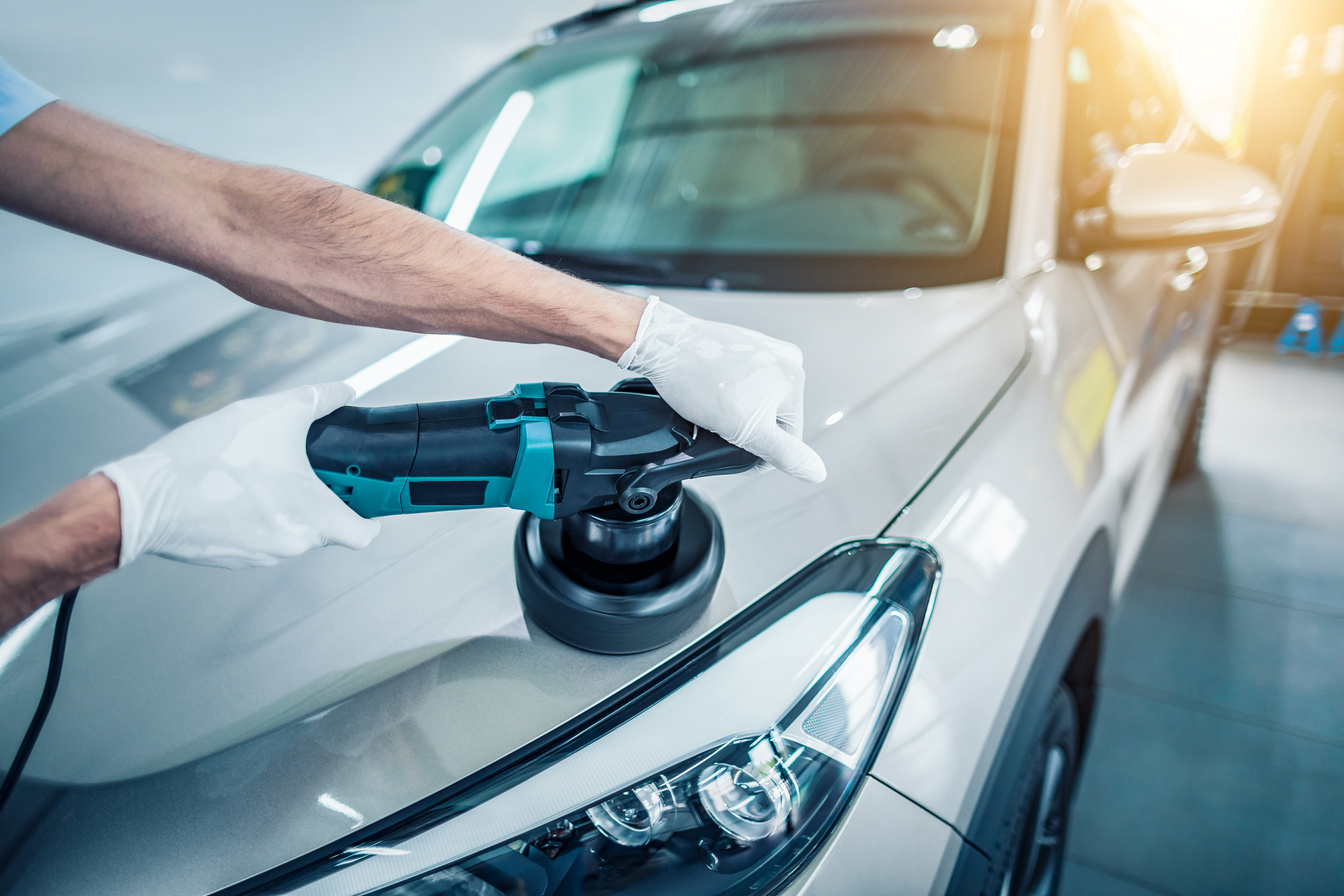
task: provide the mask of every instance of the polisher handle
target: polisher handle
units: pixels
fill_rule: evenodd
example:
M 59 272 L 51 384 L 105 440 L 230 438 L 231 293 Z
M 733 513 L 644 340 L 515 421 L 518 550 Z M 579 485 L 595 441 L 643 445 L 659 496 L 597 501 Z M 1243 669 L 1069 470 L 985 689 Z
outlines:
M 760 462 L 759 458 L 749 452 L 730 443 L 711 431 L 699 428 L 692 443 L 680 454 L 656 464 L 650 463 L 638 470 L 628 473 L 618 481 L 617 503 L 628 512 L 637 514 L 645 512 L 656 502 L 658 493 L 673 483 L 706 475 L 721 475 L 749 470 Z
M 554 452 L 543 394 L 539 386 L 520 386 L 507 395 L 490 398 L 375 408 L 344 407 L 312 423 L 307 438 L 307 455 L 318 477 L 361 516 L 370 517 L 404 513 L 510 506 L 550 519 L 553 515 Z
M 673 483 L 698 476 L 737 472 L 754 466 L 758 458 L 681 418 L 643 381 L 626 381 L 610 392 L 588 392 L 570 383 L 523 383 L 506 395 L 489 398 L 376 408 L 344 407 L 312 423 L 307 438 L 307 456 L 318 477 L 362 516 L 508 506 L 548 520 L 617 503 L 630 514 L 652 512 L 659 492 Z

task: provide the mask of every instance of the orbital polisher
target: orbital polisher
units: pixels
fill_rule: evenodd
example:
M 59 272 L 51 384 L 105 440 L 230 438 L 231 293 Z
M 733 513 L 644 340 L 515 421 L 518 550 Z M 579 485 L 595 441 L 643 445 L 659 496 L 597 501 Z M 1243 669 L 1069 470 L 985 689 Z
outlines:
M 505 506 L 523 510 L 514 545 L 517 586 L 525 610 L 545 631 L 574 646 L 602 654 L 640 653 L 671 641 L 698 619 L 711 599 L 724 562 L 723 526 L 711 508 L 680 485 L 686 479 L 748 470 L 758 458 L 678 416 L 644 379 L 632 379 L 607 392 L 588 392 L 571 383 L 520 384 L 509 394 L 489 398 L 372 408 L 345 406 L 311 424 L 306 451 L 315 473 L 350 507 L 364 517 Z

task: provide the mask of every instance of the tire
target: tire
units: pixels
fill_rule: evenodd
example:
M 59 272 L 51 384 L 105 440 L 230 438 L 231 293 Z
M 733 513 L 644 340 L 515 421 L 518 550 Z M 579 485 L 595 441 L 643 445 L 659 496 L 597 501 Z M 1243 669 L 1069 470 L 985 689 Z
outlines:
M 1015 819 L 1011 853 L 1003 857 L 1004 874 L 998 892 L 1002 896 L 1057 896 L 1063 869 L 1073 793 L 1079 767 L 1080 731 L 1075 700 L 1069 689 L 1061 683 L 1056 685 L 1039 737 L 1023 770 Z

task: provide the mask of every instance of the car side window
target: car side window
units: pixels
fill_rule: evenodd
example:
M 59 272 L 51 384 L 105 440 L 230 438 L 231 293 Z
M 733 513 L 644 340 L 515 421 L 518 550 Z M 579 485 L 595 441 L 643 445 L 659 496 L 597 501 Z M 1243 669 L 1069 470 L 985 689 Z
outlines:
M 1139 50 L 1142 44 L 1109 9 L 1100 6 L 1082 14 L 1067 51 L 1066 74 L 1067 89 L 1064 158 L 1065 195 L 1068 213 L 1101 204 L 1113 170 L 1122 153 L 1132 145 L 1166 141 L 1176 123 L 1176 113 L 1164 79 L 1145 52 Z

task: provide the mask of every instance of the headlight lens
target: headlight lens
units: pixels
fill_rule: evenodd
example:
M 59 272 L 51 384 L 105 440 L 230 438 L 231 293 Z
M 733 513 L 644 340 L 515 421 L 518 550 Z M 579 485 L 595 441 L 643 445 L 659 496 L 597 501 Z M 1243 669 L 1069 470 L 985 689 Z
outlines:
M 642 846 L 650 842 L 656 830 L 660 830 L 667 811 L 662 792 L 656 784 L 647 783 L 626 791 L 586 811 L 587 815 L 596 827 L 611 840 L 621 845 L 633 847 Z
M 694 790 L 706 815 L 737 843 L 748 843 L 767 838 L 783 831 L 792 811 L 798 787 L 788 766 L 792 756 L 782 756 L 787 750 L 775 750 L 769 739 L 762 739 L 757 745 L 757 752 L 744 766 L 720 762 L 709 765 L 699 773 Z
M 452 896 L 626 894 L 771 892 L 788 881 L 821 845 L 865 773 L 907 676 L 936 582 L 937 561 L 922 547 L 883 541 L 854 543 L 832 551 L 708 636 L 565 729 L 461 789 L 439 795 L 392 822 L 299 871 L 236 892 L 303 893 L 318 896 Z

